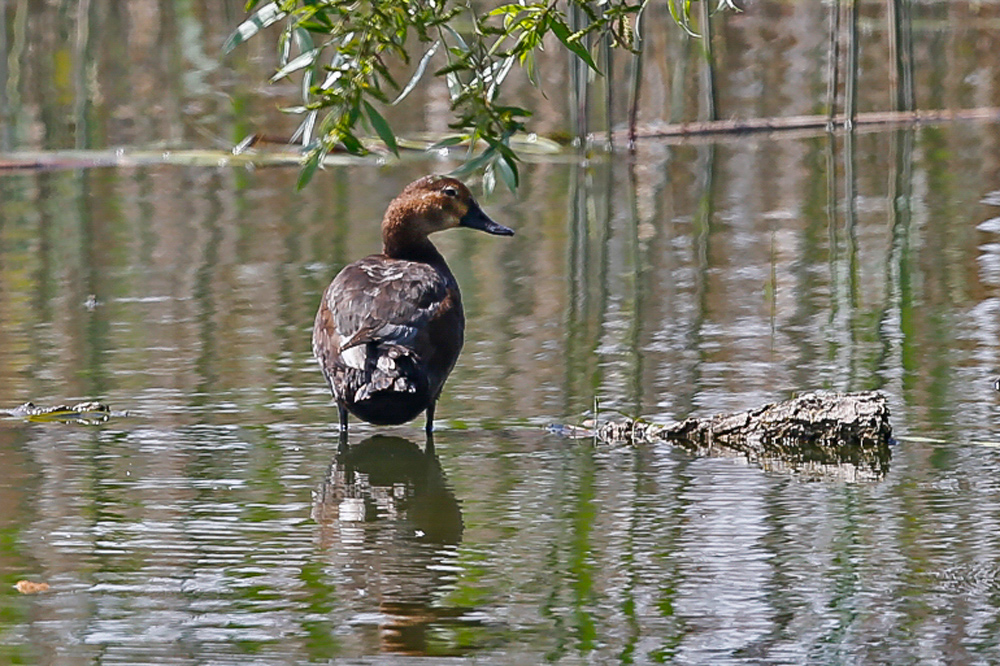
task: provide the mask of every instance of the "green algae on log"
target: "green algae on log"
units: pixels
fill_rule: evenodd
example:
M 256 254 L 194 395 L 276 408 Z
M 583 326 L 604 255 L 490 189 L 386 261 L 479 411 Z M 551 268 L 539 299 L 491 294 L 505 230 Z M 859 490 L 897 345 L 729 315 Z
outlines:
M 0 414 L 33 422 L 42 423 L 77 423 L 88 425 L 103 423 L 114 417 L 128 417 L 128 411 L 113 411 L 105 404 L 98 402 L 91 401 L 79 403 L 75 405 L 59 405 L 51 407 L 39 407 L 30 402 L 24 404 L 12 410 L 0 410 Z

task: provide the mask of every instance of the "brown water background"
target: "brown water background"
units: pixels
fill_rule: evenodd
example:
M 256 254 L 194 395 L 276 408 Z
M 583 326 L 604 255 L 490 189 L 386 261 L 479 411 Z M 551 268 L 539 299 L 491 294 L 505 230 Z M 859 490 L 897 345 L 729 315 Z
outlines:
M 0 664 L 408 663 L 404 655 L 455 656 L 461 663 L 892 664 L 984 664 L 1000 662 L 1000 395 L 992 387 L 1000 362 L 1000 124 L 960 122 L 874 132 L 756 136 L 686 142 L 642 141 L 635 156 L 600 149 L 528 161 L 517 196 L 499 190 L 481 203 L 495 219 L 518 230 L 511 240 L 458 231 L 436 237 L 462 286 L 468 320 L 466 348 L 440 402 L 434 452 L 425 455 L 422 422 L 399 428 L 353 427 L 350 453 L 338 454 L 335 411 L 310 352 L 309 331 L 321 291 L 341 265 L 378 249 L 378 221 L 387 202 L 412 178 L 455 166 L 437 157 L 330 167 L 299 194 L 296 169 L 160 164 L 123 168 L 13 170 L 0 173 L 0 408 L 98 399 L 131 414 L 96 427 L 0 420 Z M 273 41 L 258 40 L 223 58 L 219 47 L 243 17 L 241 1 L 9 2 L 0 4 L 4 48 L 0 147 L 4 152 L 227 149 L 255 130 L 288 135 L 297 123 L 277 109 L 297 102 L 294 84 L 265 85 L 275 66 Z M 809 389 L 883 390 L 897 437 L 890 473 L 877 481 L 764 469 L 737 459 L 692 457 L 663 445 L 608 447 L 552 435 L 543 426 L 600 415 L 671 419 L 753 407 Z M 749 118 L 825 112 L 829 5 L 762 1 L 715 20 L 719 117 Z M 914 98 L 921 109 L 1000 107 L 1000 3 L 928 2 L 914 5 Z M 649 13 L 641 118 L 644 125 L 698 118 L 702 103 L 698 49 L 659 10 Z M 884 3 L 862 2 L 860 27 L 860 111 L 891 109 Z M 446 93 L 434 85 L 388 116 L 401 132 L 445 128 Z M 525 86 L 514 91 L 537 105 L 536 131 L 567 132 L 563 71 L 547 69 L 544 99 Z M 26 597 L 12 587 L 22 579 L 48 582 L 49 592 Z M 621 94 L 612 103 L 615 124 L 625 119 Z

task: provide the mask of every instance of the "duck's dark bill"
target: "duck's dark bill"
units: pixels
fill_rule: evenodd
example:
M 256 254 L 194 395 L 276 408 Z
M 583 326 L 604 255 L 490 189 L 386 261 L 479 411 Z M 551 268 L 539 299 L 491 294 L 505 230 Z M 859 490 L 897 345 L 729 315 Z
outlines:
M 460 219 L 460 225 L 470 228 L 484 231 L 491 234 L 498 235 L 510 236 L 514 235 L 514 231 L 508 227 L 498 224 L 489 217 L 481 210 L 477 204 L 473 203 L 466 214 Z

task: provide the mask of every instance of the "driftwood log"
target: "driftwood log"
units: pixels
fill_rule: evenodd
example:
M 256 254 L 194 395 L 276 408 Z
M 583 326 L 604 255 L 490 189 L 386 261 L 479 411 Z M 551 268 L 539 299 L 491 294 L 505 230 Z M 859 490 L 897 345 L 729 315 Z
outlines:
M 690 418 L 674 424 L 662 425 L 633 421 L 603 423 L 593 433 L 599 440 L 611 443 L 637 443 L 656 440 L 665 441 L 700 455 L 741 455 L 766 467 L 838 466 L 847 465 L 858 469 L 863 477 L 882 476 L 888 471 L 892 435 L 887 400 L 882 393 L 872 391 L 856 393 L 821 392 L 804 394 L 786 401 L 770 404 L 752 410 L 703 418 Z
M 51 407 L 38 407 L 29 401 L 12 410 L 0 409 L 0 416 L 7 416 L 40 423 L 54 422 L 69 423 L 94 424 L 102 423 L 113 417 L 128 417 L 128 411 L 116 411 L 101 402 L 84 402 L 73 405 L 59 405 Z
M 844 115 L 808 115 L 794 116 L 697 121 L 672 124 L 650 125 L 635 128 L 634 136 L 629 135 L 629 130 L 618 130 L 615 137 L 621 140 L 644 139 L 655 139 L 672 143 L 679 143 L 710 139 L 714 142 L 727 137 L 741 137 L 750 134 L 769 134 L 781 132 L 784 137 L 790 134 L 810 136 L 828 132 L 832 129 L 844 130 L 850 119 Z M 850 121 L 856 131 L 883 131 L 888 128 L 899 128 L 959 121 L 995 121 L 1000 118 L 1000 107 L 982 107 L 967 109 L 934 109 L 907 111 L 889 111 L 859 112 Z M 604 140 L 603 134 L 595 134 L 590 137 L 592 141 L 597 142 Z

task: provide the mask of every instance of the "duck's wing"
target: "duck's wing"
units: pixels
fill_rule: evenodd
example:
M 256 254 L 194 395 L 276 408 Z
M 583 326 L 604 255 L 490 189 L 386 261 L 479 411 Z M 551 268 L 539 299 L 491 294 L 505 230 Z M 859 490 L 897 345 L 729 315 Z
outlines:
M 314 347 L 323 347 L 342 353 L 354 347 L 372 342 L 405 349 L 413 353 L 416 339 L 440 313 L 457 299 L 457 290 L 450 276 L 444 275 L 430 265 L 375 256 L 351 264 L 341 271 L 324 294 L 314 331 Z

